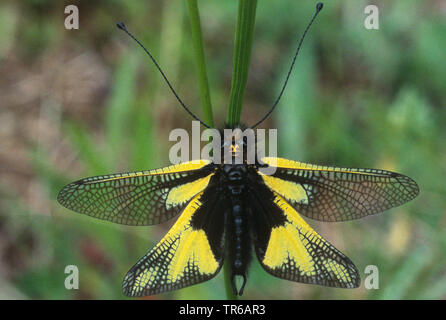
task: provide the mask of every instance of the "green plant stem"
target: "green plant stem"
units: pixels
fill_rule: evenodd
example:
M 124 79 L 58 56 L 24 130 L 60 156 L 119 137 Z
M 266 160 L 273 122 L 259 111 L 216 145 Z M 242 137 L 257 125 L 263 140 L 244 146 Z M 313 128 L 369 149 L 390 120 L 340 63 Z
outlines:
M 252 42 L 254 29 L 257 0 L 239 0 L 237 24 L 236 28 L 232 79 L 227 120 L 227 124 L 234 126 L 239 124 L 243 102 L 244 94 L 248 77 L 249 66 L 252 47 Z M 201 26 L 197 2 L 197 0 L 187 0 L 191 27 L 194 52 L 197 68 L 204 119 L 207 124 L 213 127 L 213 122 L 212 109 L 203 46 Z M 227 299 L 237 299 L 232 290 L 230 268 L 226 263 L 224 266 L 224 274 L 225 288 Z
M 210 93 L 209 89 L 203 44 L 201 26 L 200 18 L 198 9 L 197 0 L 187 0 L 190 21 L 192 38 L 193 45 L 198 77 L 199 83 L 201 100 L 204 117 L 204 122 L 211 127 L 213 127 L 213 117 Z
M 230 97 L 228 113 L 226 123 L 232 127 L 238 125 L 240 122 L 241 113 L 243 104 L 244 94 L 248 77 L 249 66 L 252 48 L 252 43 L 255 23 L 257 0 L 239 0 L 237 21 L 235 37 L 233 67 Z
M 190 21 L 192 38 L 199 82 L 201 99 L 204 116 L 204 122 L 213 128 L 213 118 L 210 94 L 206 69 L 205 58 L 202 37 L 201 25 L 198 7 L 197 0 L 187 0 Z M 223 270 L 224 274 L 225 290 L 227 299 L 234 300 L 238 298 L 233 294 L 230 278 L 229 269 L 225 263 Z
M 257 0 L 239 0 L 237 22 L 235 36 L 233 67 L 232 80 L 231 84 L 230 99 L 226 123 L 232 127 L 239 124 L 243 105 L 244 94 L 248 77 L 249 68 L 255 22 L 256 9 L 257 5 Z M 231 281 L 231 272 L 229 264 L 225 263 L 223 268 L 224 272 L 225 287 L 227 299 L 236 300 L 237 296 L 233 292 Z
M 231 270 L 229 264 L 226 262 L 225 261 L 223 268 L 224 276 L 224 280 L 226 296 L 227 300 L 237 300 L 238 298 L 234 293 L 232 288 L 231 277 Z

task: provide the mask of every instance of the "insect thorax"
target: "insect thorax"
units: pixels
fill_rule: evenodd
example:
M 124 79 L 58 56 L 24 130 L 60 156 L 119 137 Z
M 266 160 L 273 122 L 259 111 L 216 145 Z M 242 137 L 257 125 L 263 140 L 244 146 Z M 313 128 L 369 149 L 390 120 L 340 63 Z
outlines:
M 242 126 L 231 129 L 228 128 L 220 130 L 221 144 L 221 164 L 254 164 L 258 163 L 256 153 L 257 137 L 254 130 L 247 128 L 247 129 Z

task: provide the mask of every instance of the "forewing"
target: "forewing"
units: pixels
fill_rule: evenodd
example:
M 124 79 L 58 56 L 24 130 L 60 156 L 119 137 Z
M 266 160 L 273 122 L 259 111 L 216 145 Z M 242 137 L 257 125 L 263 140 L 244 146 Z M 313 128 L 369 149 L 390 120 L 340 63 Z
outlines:
M 218 273 L 223 263 L 224 251 L 223 245 L 224 229 L 224 209 L 222 205 L 218 205 L 218 194 L 207 190 L 196 195 L 186 207 L 177 221 L 161 241 L 128 272 L 123 283 L 123 293 L 128 296 L 145 296 L 175 290 L 211 279 Z
M 64 187 L 60 192 L 58 196 L 59 203 L 68 209 L 97 218 L 127 225 L 151 225 L 161 223 L 180 213 L 191 198 L 206 188 L 213 173 L 208 168 L 209 161 L 201 160 L 198 162 L 188 162 L 159 169 L 146 171 L 90 177 L 72 183 Z
M 255 250 L 260 263 L 267 272 L 279 278 L 297 282 L 344 288 L 357 288 L 360 284 L 360 276 L 353 262 L 317 233 L 307 224 L 287 201 L 277 193 L 270 195 L 265 191 L 257 190 L 252 196 L 252 209 L 254 214 L 253 227 Z
M 356 219 L 369 215 L 375 214 L 406 203 L 418 195 L 419 189 L 415 181 L 408 177 L 400 174 L 384 170 L 374 169 L 361 169 L 332 167 L 312 165 L 279 158 L 263 158 L 262 161 L 276 168 L 274 175 L 262 175 L 263 180 L 268 187 L 282 196 L 301 214 L 312 219 L 324 221 L 342 221 Z

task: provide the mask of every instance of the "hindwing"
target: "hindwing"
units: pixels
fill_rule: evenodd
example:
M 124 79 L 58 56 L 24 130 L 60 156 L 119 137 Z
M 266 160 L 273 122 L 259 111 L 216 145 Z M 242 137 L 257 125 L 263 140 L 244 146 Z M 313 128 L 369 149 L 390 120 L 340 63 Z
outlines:
M 259 187 L 258 193 L 252 194 L 253 225 L 253 230 L 255 249 L 259 262 L 268 273 L 280 278 L 298 282 L 344 288 L 354 288 L 360 285 L 360 276 L 357 269 L 350 259 L 338 250 L 309 226 L 292 206 L 280 195 Z
M 124 279 L 123 286 L 123 292 L 128 296 L 146 296 L 174 290 L 199 283 L 213 278 L 219 271 L 222 265 L 224 256 L 224 204 L 219 203 L 219 199 L 216 193 L 209 189 L 199 193 L 192 198 L 185 208 L 176 222 L 162 240 L 128 272 Z

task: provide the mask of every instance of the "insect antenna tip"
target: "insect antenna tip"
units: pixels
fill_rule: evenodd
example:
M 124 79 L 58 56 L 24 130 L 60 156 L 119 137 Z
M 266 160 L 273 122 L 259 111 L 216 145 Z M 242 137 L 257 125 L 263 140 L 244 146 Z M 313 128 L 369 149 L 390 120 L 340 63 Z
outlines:
M 120 20 L 117 24 L 117 27 L 122 30 L 126 30 L 125 24 L 121 21 Z

